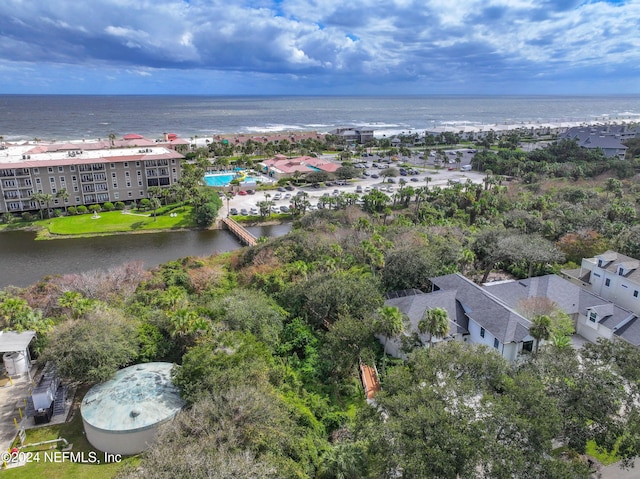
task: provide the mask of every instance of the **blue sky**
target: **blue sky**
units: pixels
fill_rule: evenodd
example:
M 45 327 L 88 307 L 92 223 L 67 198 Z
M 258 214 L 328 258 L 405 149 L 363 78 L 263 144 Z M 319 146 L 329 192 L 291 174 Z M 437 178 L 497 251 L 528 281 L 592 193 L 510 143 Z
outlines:
M 299 0 L 2 0 L 0 7 L 0 93 L 91 94 L 469 94 L 640 94 L 640 0 L 579 1 L 563 0 Z

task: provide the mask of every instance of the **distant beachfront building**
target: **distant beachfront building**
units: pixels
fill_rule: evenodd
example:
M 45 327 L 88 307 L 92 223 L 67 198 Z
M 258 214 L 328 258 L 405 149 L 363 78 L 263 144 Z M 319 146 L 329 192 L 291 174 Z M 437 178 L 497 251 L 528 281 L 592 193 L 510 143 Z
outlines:
M 624 125 L 591 125 L 571 128 L 558 137 L 561 139 L 568 139 L 575 140 L 580 147 L 591 149 L 600 148 L 607 158 L 617 157 L 624 160 L 627 148 L 622 142 L 628 139 L 640 137 L 640 128 L 636 126 Z
M 315 171 L 324 171 L 330 173 L 335 172 L 341 165 L 322 159 L 308 156 L 304 156 L 293 158 L 288 158 L 283 155 L 277 155 L 273 158 L 259 163 L 262 172 L 273 178 L 278 179 L 285 177 L 292 177 L 297 172 L 303 174 Z
M 222 134 L 214 135 L 211 140 L 235 145 L 242 145 L 252 140 L 255 143 L 265 144 L 270 142 L 277 145 L 285 139 L 291 143 L 297 143 L 306 140 L 315 140 L 324 141 L 325 135 L 314 131 L 309 131 L 307 132 L 288 132 L 261 134 L 249 133 L 251 134 Z
M 150 186 L 169 187 L 176 183 L 180 176 L 183 155 L 176 150 L 188 147 L 189 143 L 172 134 L 165 134 L 163 140 L 151 140 L 132 134 L 119 139 L 74 141 L 70 142 L 51 142 L 33 141 L 14 143 L 5 142 L 0 147 L 0 192 L 2 196 L 0 203 L 0 213 L 19 213 L 41 209 L 32 196 L 36 193 L 50 194 L 54 197 L 50 204 L 52 208 L 86 205 L 108 202 L 133 202 L 147 197 Z M 63 188 L 68 194 L 67 198 L 55 197 Z
M 344 127 L 335 129 L 329 132 L 331 134 L 337 136 L 341 138 L 348 144 L 364 144 L 374 139 L 374 130 L 370 128 L 360 127 Z

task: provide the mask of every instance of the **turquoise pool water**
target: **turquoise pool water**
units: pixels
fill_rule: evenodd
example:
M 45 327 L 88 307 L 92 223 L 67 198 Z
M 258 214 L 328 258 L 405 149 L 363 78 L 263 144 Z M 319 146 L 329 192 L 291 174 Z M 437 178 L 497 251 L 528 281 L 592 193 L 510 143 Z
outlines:
M 230 182 L 234 179 L 235 175 L 232 173 L 223 173 L 219 174 L 208 174 L 204 176 L 204 180 L 206 184 L 210 186 L 221 187 L 228 186 Z M 257 181 L 265 182 L 264 178 L 256 177 L 246 176 L 244 180 L 240 183 L 245 184 L 256 184 Z

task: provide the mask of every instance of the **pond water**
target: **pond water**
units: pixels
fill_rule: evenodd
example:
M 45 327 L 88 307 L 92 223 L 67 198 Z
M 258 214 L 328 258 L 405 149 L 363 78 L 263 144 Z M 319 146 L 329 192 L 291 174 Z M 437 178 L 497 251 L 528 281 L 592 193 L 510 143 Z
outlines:
M 10 285 L 25 287 L 48 275 L 75 273 L 99 269 L 106 269 L 131 261 L 142 261 L 147 269 L 166 262 L 189 256 L 205 256 L 237 249 L 241 246 L 234 236 L 226 230 L 196 230 L 188 231 L 152 233 L 42 241 L 35 241 L 35 233 L 22 231 L 0 232 L 0 289 Z M 280 236 L 286 234 L 291 228 L 291 224 L 248 227 L 249 231 L 256 236 Z

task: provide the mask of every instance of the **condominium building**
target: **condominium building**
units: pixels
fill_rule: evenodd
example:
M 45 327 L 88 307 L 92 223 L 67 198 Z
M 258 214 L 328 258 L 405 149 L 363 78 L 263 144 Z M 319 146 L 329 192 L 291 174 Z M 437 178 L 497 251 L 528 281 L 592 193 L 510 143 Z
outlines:
M 0 192 L 2 196 L 0 203 L 0 213 L 8 212 L 15 213 L 38 210 L 40 206 L 32 198 L 34 193 L 51 194 L 54 198 L 49 206 L 55 208 L 121 201 L 126 203 L 148 198 L 148 188 L 152 186 L 169 187 L 177 182 L 180 176 L 183 155 L 174 150 L 171 142 L 159 143 L 136 136 L 135 138 L 105 141 L 90 141 L 57 143 L 27 142 L 19 144 L 3 144 L 0 148 Z M 64 198 L 58 194 L 63 188 L 67 193 Z

